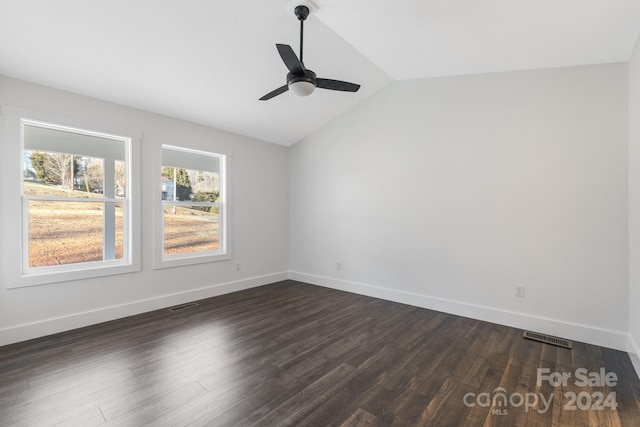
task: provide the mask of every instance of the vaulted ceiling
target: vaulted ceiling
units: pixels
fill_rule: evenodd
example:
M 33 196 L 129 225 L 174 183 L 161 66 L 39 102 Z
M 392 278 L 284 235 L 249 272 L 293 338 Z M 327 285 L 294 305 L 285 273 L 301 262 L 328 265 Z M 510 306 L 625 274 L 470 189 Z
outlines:
M 274 44 L 289 44 L 298 52 L 299 23 L 293 13 L 294 6 L 308 1 L 274 0 L 0 0 L 0 74 L 175 117 L 283 145 L 294 144 L 395 80 L 627 61 L 640 31 L 640 0 L 313 0 L 312 13 L 305 25 L 304 64 L 321 76 L 359 83 L 363 86 L 356 94 L 319 90 L 304 99 L 287 92 L 269 101 L 257 101 L 261 96 L 285 83 L 286 71 Z

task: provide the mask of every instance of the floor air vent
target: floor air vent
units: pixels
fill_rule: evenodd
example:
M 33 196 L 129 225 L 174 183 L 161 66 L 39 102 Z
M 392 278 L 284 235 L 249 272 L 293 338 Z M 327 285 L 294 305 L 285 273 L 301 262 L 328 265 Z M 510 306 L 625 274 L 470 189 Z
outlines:
M 188 303 L 184 304 L 172 307 L 168 309 L 169 311 L 173 312 L 177 312 L 185 310 L 190 308 L 195 307 L 199 305 L 198 303 Z
M 572 345 L 571 341 L 564 339 L 551 336 L 534 332 L 528 331 L 524 331 L 523 336 L 525 338 L 540 342 L 557 346 L 565 348 L 572 349 Z

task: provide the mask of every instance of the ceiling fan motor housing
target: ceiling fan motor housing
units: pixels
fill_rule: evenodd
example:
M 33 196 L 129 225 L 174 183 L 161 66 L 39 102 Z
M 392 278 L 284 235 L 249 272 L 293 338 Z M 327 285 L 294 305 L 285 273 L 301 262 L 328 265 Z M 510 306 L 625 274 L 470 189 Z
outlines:
M 312 71 L 307 69 L 303 69 L 302 72 L 304 74 L 296 73 L 292 73 L 290 71 L 287 75 L 287 83 L 289 86 L 294 83 L 301 82 L 307 82 L 312 83 L 315 87 L 316 83 L 316 74 Z

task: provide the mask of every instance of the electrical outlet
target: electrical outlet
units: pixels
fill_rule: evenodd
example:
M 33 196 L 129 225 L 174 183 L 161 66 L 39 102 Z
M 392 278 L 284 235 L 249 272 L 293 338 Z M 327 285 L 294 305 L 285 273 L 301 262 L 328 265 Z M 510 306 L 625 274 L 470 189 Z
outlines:
M 241 266 L 240 262 L 236 262 L 236 270 L 239 270 L 237 271 L 241 270 Z
M 515 288 L 515 296 L 524 298 L 525 296 L 525 286 L 523 285 L 516 285 Z
M 337 261 L 336 264 L 336 269 L 340 270 L 341 268 L 342 270 L 342 263 L 341 261 Z

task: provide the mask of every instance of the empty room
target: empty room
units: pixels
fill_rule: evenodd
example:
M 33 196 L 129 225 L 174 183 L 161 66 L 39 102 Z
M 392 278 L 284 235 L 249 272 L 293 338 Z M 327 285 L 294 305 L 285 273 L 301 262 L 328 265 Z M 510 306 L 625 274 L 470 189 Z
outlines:
M 633 1 L 331 0 L 162 1 L 0 0 L 0 426 L 640 426 L 640 2 Z

